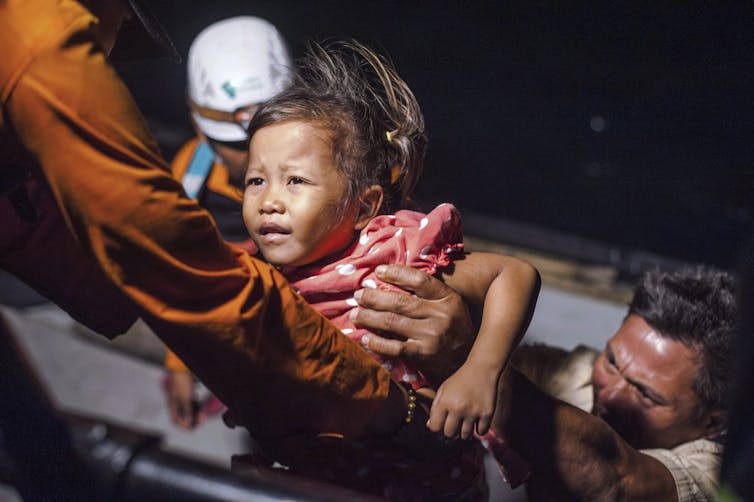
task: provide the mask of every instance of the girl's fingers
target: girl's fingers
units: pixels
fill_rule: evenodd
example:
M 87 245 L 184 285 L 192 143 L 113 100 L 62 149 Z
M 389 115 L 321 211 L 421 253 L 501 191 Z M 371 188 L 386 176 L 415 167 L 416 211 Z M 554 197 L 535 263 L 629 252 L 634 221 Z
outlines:
M 448 414 L 445 420 L 443 431 L 444 435 L 448 438 L 454 438 L 458 436 L 460 431 L 461 423 L 458 416 L 454 414 Z
M 472 435 L 474 430 L 475 422 L 475 418 L 468 417 L 463 420 L 461 427 L 460 434 L 461 439 L 469 439 Z
M 447 413 L 445 409 L 435 405 L 436 401 L 432 405 L 430 409 L 429 419 L 426 424 L 430 431 L 437 433 L 442 432 L 447 415 Z
M 476 429 L 477 433 L 477 434 L 482 435 L 486 434 L 489 430 L 491 423 L 491 418 L 480 418 L 477 423 Z

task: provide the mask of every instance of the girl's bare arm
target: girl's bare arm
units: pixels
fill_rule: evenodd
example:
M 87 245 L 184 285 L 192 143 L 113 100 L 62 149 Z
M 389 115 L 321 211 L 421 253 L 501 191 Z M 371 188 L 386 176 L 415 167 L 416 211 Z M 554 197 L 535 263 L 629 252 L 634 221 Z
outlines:
M 451 287 L 460 293 L 467 302 L 475 304 L 483 304 L 483 314 L 480 328 L 467 360 L 472 361 L 481 368 L 488 368 L 499 376 L 511 353 L 523 336 L 532 317 L 540 286 L 540 278 L 536 269 L 529 264 L 515 257 L 486 253 L 473 252 L 465 255 L 463 259 L 454 261 L 452 268 L 442 273 L 442 279 Z
M 443 274 L 447 284 L 458 291 L 469 303 L 483 303 L 484 308 L 481 327 L 469 354 L 463 365 L 440 386 L 434 399 L 428 423 L 430 430 L 442 433 L 449 437 L 469 438 L 475 430 L 479 434 L 485 434 L 489 428 L 496 404 L 497 383 L 513 349 L 521 339 L 531 318 L 538 293 L 540 281 L 537 271 L 525 262 L 512 257 L 483 253 L 467 254 L 464 259 L 455 261 Z

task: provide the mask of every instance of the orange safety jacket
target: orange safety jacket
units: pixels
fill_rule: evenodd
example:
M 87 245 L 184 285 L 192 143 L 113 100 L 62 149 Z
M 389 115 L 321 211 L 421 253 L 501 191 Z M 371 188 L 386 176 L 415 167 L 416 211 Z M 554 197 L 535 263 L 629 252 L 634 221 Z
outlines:
M 240 188 L 231 184 L 229 172 L 225 166 L 214 159 L 214 154 L 208 146 L 200 142 L 197 137 L 186 142 L 178 151 L 171 162 L 171 169 L 176 179 L 181 181 L 189 196 L 196 198 L 212 215 L 225 239 L 254 255 L 257 251 L 255 244 L 249 237 L 242 219 L 243 192 Z M 164 365 L 169 371 L 188 372 L 189 370 L 176 354 L 168 349 L 165 354 Z M 216 199 L 225 200 L 222 205 L 216 203 Z M 187 176 L 194 176 L 188 180 Z
M 215 160 L 215 153 L 208 144 L 200 142 L 198 138 L 193 138 L 185 143 L 178 151 L 171 162 L 171 169 L 176 179 L 181 181 L 188 196 L 197 199 L 202 207 L 208 210 L 214 219 L 223 238 L 228 242 L 239 245 L 253 255 L 257 253 L 257 248 L 250 238 L 242 218 L 243 190 L 231 182 L 228 169 L 220 162 Z
M 389 375 L 364 351 L 304 302 L 277 271 L 223 241 L 208 213 L 186 195 L 165 164 L 140 112 L 96 41 L 97 19 L 75 0 L 5 0 L 0 3 L 0 105 L 0 173 L 3 200 L 0 209 L 0 265 L 38 287 L 71 312 L 88 312 L 97 307 L 101 318 L 143 319 L 256 436 L 272 437 L 297 432 L 359 433 L 385 399 L 390 385 Z M 89 303 L 99 287 L 107 290 L 111 301 Z

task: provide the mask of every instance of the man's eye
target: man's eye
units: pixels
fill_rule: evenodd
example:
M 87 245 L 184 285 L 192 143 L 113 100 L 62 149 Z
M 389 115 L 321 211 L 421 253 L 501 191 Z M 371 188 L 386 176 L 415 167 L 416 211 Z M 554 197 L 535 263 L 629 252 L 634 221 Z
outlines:
M 647 404 L 651 406 L 653 406 L 658 403 L 645 391 L 640 389 L 639 392 L 643 401 Z

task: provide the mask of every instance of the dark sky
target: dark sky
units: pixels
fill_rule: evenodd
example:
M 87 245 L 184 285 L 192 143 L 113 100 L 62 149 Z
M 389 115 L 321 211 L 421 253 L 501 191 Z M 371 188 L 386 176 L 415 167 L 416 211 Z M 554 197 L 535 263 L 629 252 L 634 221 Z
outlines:
M 562 2 L 316 1 L 217 1 L 209 2 L 151 2 L 185 58 L 192 38 L 207 24 L 234 15 L 257 15 L 275 23 L 289 42 L 294 56 L 301 53 L 304 40 L 353 37 L 387 53 L 420 100 L 426 117 L 431 146 L 416 197 L 426 205 L 449 200 L 464 210 L 542 225 L 630 249 L 640 249 L 683 260 L 702 260 L 729 267 L 754 214 L 754 28 L 754 5 L 750 2 L 625 2 L 582 2 L 565 8 Z M 146 115 L 162 123 L 186 127 L 184 96 L 184 67 L 157 60 L 118 64 Z

